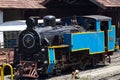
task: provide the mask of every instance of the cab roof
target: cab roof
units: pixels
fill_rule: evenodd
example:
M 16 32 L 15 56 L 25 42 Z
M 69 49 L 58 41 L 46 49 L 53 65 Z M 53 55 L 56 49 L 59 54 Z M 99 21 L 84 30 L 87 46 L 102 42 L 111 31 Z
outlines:
M 95 20 L 98 21 L 98 20 L 103 21 L 107 21 L 113 19 L 110 17 L 105 16 L 101 15 L 86 15 L 88 16 L 83 16 L 83 18 L 90 18 Z

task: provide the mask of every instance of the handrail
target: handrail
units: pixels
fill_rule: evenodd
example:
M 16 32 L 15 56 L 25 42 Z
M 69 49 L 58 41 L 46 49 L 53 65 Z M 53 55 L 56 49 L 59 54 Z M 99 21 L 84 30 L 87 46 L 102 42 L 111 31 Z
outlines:
M 4 80 L 4 69 L 6 66 L 10 67 L 11 75 L 11 80 L 13 80 L 13 68 L 10 64 L 6 63 L 8 64 L 4 64 L 2 65 L 4 66 L 0 67 L 1 71 L 1 80 Z
M 3 78 L 3 70 L 1 69 L 3 69 L 0 65 L 0 69 L 1 73 L 0 71 L 1 79 L 0 80 L 4 79 Z

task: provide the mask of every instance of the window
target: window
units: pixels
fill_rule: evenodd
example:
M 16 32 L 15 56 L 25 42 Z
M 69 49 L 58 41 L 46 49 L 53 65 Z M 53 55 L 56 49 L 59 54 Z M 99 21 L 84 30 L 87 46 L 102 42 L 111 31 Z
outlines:
M 12 48 L 16 46 L 17 44 L 17 40 L 19 32 L 20 31 L 5 31 L 4 34 L 4 48 Z
M 108 30 L 109 29 L 108 25 L 108 21 L 101 21 L 100 24 L 102 32 L 103 31 Z

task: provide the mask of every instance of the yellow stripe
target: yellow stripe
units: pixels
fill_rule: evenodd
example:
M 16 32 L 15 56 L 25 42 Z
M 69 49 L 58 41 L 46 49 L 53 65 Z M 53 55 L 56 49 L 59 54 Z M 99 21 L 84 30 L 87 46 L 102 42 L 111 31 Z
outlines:
M 118 51 L 119 47 L 120 46 L 115 46 L 115 50 L 116 48 Z
M 61 45 L 57 46 L 48 46 L 48 48 L 62 48 L 69 47 L 69 45 Z
M 115 27 L 117 26 L 113 25 L 111 26 Z
M 96 32 L 92 32 L 88 31 L 90 32 L 76 32 L 71 34 L 85 34 L 94 33 L 98 33 Z M 98 31 L 101 32 L 105 32 L 103 31 Z
M 82 50 L 89 50 L 89 54 L 95 54 L 104 53 L 106 51 L 96 52 L 90 53 L 90 48 L 81 48 L 83 49 L 73 50 L 71 51 L 74 52 Z
M 50 53 L 48 48 L 48 52 L 49 61 L 50 64 L 50 54 L 49 53 Z
M 72 50 L 72 52 L 74 52 L 82 50 L 90 50 L 90 48 L 81 48 L 83 49 Z
M 110 50 L 107 51 L 109 52 L 114 51 L 114 49 Z
M 97 54 L 104 53 L 106 51 L 102 51 L 100 52 L 94 52 L 90 54 Z

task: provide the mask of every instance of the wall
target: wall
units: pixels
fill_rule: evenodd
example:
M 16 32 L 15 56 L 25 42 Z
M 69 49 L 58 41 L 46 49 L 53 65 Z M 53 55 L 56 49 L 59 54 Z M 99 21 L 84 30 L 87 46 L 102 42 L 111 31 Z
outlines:
M 0 24 L 3 23 L 3 11 L 0 10 Z
M 7 10 L 7 9 L 2 12 L 4 12 L 3 19 L 4 17 L 4 21 L 5 21 L 18 20 L 23 19 L 23 11 L 19 9 L 11 9 Z

